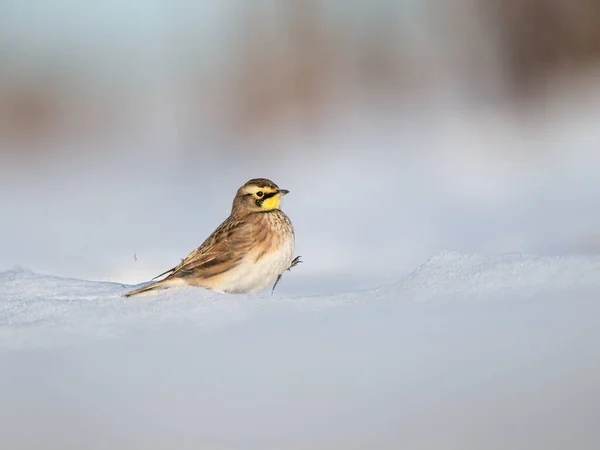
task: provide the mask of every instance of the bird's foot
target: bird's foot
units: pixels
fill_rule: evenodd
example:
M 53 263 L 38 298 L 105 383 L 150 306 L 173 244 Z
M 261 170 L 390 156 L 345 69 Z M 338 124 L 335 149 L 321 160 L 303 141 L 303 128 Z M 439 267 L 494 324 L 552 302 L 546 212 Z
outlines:
M 287 270 L 289 271 L 298 264 L 304 262 L 300 260 L 301 256 L 296 256 L 292 261 L 290 265 Z M 276 287 L 280 281 L 282 277 L 283 273 L 282 273 L 280 274 L 279 274 L 273 286 L 272 291 L 272 296 Z
M 289 268 L 287 270 L 289 271 L 298 264 L 304 262 L 300 260 L 301 256 L 296 256 L 292 261 Z

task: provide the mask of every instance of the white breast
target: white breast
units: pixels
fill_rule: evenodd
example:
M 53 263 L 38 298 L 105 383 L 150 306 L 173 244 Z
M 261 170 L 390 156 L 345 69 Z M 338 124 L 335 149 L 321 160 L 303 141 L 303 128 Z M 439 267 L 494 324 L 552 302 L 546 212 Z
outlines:
M 219 281 L 219 285 L 212 288 L 221 292 L 238 293 L 250 293 L 260 291 L 275 282 L 277 276 L 289 268 L 294 255 L 294 237 L 293 234 L 282 241 L 277 250 L 263 256 L 256 263 L 254 255 L 249 255 L 237 266 L 226 273 Z

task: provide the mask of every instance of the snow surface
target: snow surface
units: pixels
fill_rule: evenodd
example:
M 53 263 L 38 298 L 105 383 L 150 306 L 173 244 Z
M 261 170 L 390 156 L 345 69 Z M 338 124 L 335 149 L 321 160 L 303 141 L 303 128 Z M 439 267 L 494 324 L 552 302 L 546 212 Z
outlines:
M 203 448 L 228 449 L 380 448 L 439 449 L 594 449 L 600 442 L 600 349 L 600 256 L 539 257 L 516 255 L 485 256 L 444 253 L 431 259 L 398 283 L 377 289 L 311 297 L 223 295 L 189 287 L 152 297 L 126 299 L 120 295 L 131 286 L 45 276 L 20 269 L 0 273 L 0 433 L 3 449 Z
M 375 112 L 347 107 L 348 115 L 328 125 L 319 139 L 285 134 L 265 146 L 244 142 L 242 150 L 226 142 L 192 141 L 190 152 L 166 119 L 137 139 L 86 141 L 89 152 L 41 155 L 23 167 L 2 161 L 0 175 L 0 448 L 15 449 L 353 449 L 600 449 L 600 302 L 600 210 L 599 96 L 596 83 L 587 95 L 530 116 L 450 106 Z M 274 295 L 228 296 L 188 288 L 151 297 L 124 299 L 123 291 L 173 266 L 227 217 L 235 189 L 252 177 L 268 177 L 292 192 L 282 202 L 296 229 L 296 249 L 306 263 L 286 274 Z

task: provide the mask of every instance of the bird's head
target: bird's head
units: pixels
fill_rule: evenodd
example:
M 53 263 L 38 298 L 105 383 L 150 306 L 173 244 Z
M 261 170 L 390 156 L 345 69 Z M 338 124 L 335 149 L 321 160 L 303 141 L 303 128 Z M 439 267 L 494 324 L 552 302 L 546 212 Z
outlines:
M 290 191 L 283 189 L 279 189 L 278 185 L 267 179 L 259 178 L 250 180 L 239 188 L 233 202 L 233 213 L 267 211 L 279 209 L 281 197 L 287 194 Z

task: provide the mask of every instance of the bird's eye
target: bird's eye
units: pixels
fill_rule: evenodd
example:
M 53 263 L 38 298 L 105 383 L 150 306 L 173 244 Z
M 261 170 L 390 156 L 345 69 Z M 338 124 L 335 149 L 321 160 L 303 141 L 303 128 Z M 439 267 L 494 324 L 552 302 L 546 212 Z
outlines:
M 262 191 L 258 191 L 256 194 L 258 198 L 259 196 L 259 198 L 263 197 L 264 193 Z

